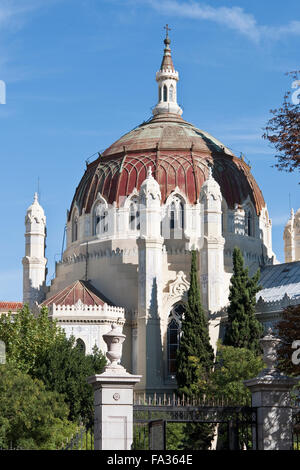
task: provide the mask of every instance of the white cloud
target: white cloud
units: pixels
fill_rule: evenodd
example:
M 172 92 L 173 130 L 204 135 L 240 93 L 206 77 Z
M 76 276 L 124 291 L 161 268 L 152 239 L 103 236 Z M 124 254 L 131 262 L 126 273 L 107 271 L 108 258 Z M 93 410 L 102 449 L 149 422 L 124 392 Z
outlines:
M 193 0 L 188 1 L 170 0 L 142 0 L 142 3 L 147 4 L 160 13 L 165 14 L 169 16 L 173 15 L 196 20 L 207 20 L 215 22 L 236 31 L 241 34 L 247 37 L 254 42 L 258 42 L 264 37 L 268 37 L 274 39 L 278 39 L 284 35 L 300 35 L 300 21 L 292 21 L 286 25 L 282 25 L 277 27 L 264 25 L 259 25 L 253 14 L 245 12 L 243 8 L 239 7 L 229 7 L 223 6 L 217 7 L 213 7 L 204 3 L 197 2 Z

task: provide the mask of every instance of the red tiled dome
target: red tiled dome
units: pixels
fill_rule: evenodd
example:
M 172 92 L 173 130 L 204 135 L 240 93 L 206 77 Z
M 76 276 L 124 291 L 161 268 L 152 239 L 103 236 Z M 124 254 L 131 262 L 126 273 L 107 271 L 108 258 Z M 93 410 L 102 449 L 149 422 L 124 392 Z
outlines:
M 114 201 L 119 205 L 120 198 L 130 195 L 134 188 L 140 189 L 141 184 L 147 175 L 147 167 L 151 166 L 153 175 L 160 185 L 163 203 L 177 186 L 186 195 L 190 203 L 196 203 L 202 185 L 208 176 L 208 164 L 213 166 L 213 176 L 219 184 L 223 195 L 229 208 L 233 208 L 236 203 L 241 204 L 249 195 L 258 215 L 265 204 L 263 196 L 247 164 L 241 159 L 236 157 L 233 153 L 214 137 L 185 121 L 179 116 L 168 114 L 162 114 L 154 117 L 151 121 L 143 123 L 139 126 L 123 136 L 104 151 L 102 155 L 88 166 L 77 188 L 71 205 L 70 214 L 76 201 L 81 214 L 83 208 L 88 214 L 99 192 L 111 205 Z

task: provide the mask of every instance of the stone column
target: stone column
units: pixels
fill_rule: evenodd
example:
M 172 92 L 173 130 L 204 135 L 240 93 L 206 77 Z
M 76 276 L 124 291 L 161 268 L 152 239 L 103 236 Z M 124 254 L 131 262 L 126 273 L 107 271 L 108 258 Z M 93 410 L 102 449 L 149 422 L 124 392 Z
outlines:
M 272 329 L 269 329 L 267 335 L 260 340 L 264 353 L 263 359 L 267 366 L 257 377 L 243 382 L 250 390 L 252 394 L 252 406 L 257 408 L 257 434 L 254 432 L 253 438 L 256 450 L 292 450 L 293 445 L 292 434 L 293 427 L 292 418 L 292 409 L 290 393 L 291 389 L 298 381 L 279 372 L 276 368 L 276 359 L 277 361 L 276 348 L 281 340 L 272 335 Z
M 108 351 L 106 355 L 110 361 L 109 365 L 105 367 L 104 373 L 90 377 L 86 380 L 94 387 L 94 450 L 130 450 L 133 442 L 133 389 L 136 383 L 140 382 L 141 376 L 131 375 L 118 363 L 121 357 L 121 346 L 125 339 L 125 335 L 121 333 L 117 325 L 113 323 L 111 331 L 103 336 L 104 341 L 106 342 Z
M 163 287 L 162 270 L 162 255 L 163 239 L 160 234 L 161 210 L 161 194 L 159 185 L 152 175 L 150 166 L 147 177 L 143 182 L 141 186 L 139 195 L 140 209 L 140 236 L 137 240 L 139 265 L 138 263 L 138 309 L 137 326 L 138 330 L 137 341 L 137 356 L 136 360 L 137 368 L 137 372 L 142 374 L 143 378 L 138 386 L 140 390 L 151 389 L 155 391 L 161 387 L 163 379 L 163 364 L 160 316 L 162 301 L 162 291 Z

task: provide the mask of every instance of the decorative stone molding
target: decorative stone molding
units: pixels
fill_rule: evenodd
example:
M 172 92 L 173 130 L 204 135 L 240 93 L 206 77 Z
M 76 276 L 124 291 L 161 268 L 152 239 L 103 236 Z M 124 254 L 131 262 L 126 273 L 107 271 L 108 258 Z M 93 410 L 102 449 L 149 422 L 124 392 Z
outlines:
M 179 296 L 183 296 L 188 290 L 191 284 L 187 281 L 186 276 L 183 271 L 179 271 L 176 276 L 176 278 L 173 282 L 169 284 L 169 291 L 168 296 L 170 297 Z
M 263 313 L 280 311 L 291 305 L 298 305 L 300 301 L 300 295 L 295 296 L 293 297 L 289 297 L 287 293 L 283 297 L 277 300 L 273 301 L 269 301 L 265 300 L 260 296 L 256 304 L 256 312 Z
M 101 324 L 102 323 L 117 323 L 122 326 L 125 322 L 125 308 L 112 306 L 105 303 L 101 306 L 93 305 L 84 305 L 80 300 L 74 305 L 60 305 L 52 304 L 49 308 L 49 316 L 50 316 L 56 319 L 60 322 L 93 323 Z

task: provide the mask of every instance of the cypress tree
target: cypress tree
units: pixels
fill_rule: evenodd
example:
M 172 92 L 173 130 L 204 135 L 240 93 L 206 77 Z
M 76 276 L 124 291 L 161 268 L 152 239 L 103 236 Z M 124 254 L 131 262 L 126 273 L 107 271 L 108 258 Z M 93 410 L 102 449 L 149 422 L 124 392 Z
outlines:
M 208 374 L 212 370 L 214 358 L 214 353 L 209 338 L 208 324 L 204 310 L 201 303 L 201 296 L 197 276 L 197 256 L 196 251 L 192 251 L 192 256 L 190 278 L 190 287 L 188 291 L 188 300 L 184 317 L 182 321 L 182 335 L 177 356 L 177 370 L 176 375 L 179 393 L 183 393 L 189 396 L 193 394 L 193 389 L 199 381 L 199 377 L 193 358 L 196 357 L 201 365 L 204 373 Z
M 246 348 L 258 354 L 261 352 L 259 341 L 263 331 L 262 325 L 255 317 L 256 294 L 261 288 L 258 284 L 260 276 L 260 270 L 250 279 L 247 268 L 244 267 L 244 260 L 240 249 L 236 247 L 233 253 L 233 274 L 231 278 L 230 292 L 229 299 L 230 303 L 227 310 L 228 314 L 228 320 L 224 340 L 225 345 L 241 348 Z
M 177 369 L 176 376 L 178 384 L 178 391 L 180 395 L 184 394 L 188 396 L 198 395 L 202 393 L 201 386 L 199 388 L 199 365 L 200 363 L 202 377 L 205 381 L 213 367 L 214 357 L 214 352 L 209 339 L 208 323 L 206 317 L 201 301 L 200 287 L 198 283 L 197 274 L 197 255 L 196 251 L 192 251 L 192 256 L 190 278 L 190 287 L 188 293 L 188 300 L 184 317 L 182 320 L 182 335 L 177 356 Z M 206 450 L 210 447 L 214 434 L 214 425 L 207 423 L 189 423 L 183 426 L 184 439 L 181 442 L 181 448 L 186 450 L 190 449 L 197 450 Z M 199 360 L 195 362 L 195 357 Z

